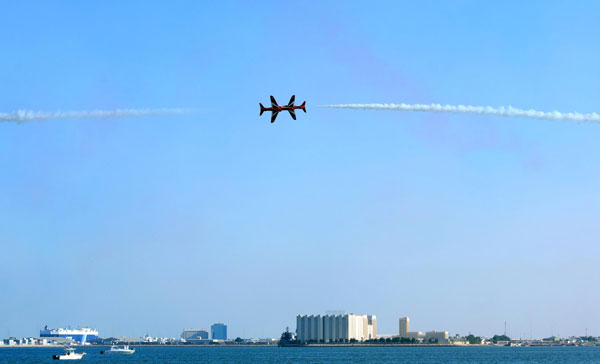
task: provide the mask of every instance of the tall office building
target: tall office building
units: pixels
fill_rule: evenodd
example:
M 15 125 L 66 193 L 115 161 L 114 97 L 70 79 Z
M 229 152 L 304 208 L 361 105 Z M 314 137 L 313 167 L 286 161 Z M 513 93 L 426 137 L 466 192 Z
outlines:
M 377 332 L 376 315 L 371 315 L 341 314 L 343 315 L 297 315 L 297 339 L 303 341 L 328 342 L 349 341 L 353 339 L 360 341 L 377 338 Z
M 227 340 L 227 325 L 226 325 L 222 323 L 216 323 L 211 326 L 211 338 L 214 340 Z
M 399 320 L 399 337 L 404 338 L 410 337 L 409 336 L 408 334 L 410 330 L 409 323 L 409 317 L 401 317 Z

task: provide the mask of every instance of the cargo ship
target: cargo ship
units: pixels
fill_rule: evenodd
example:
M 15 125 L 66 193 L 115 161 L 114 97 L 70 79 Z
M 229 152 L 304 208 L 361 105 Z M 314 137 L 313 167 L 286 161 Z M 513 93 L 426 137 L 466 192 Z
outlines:
M 40 337 L 46 338 L 51 337 L 71 338 L 74 341 L 84 344 L 89 341 L 92 341 L 98 338 L 98 331 L 94 329 L 89 328 L 67 329 L 60 328 L 56 329 L 51 329 L 47 326 L 42 330 L 40 330 Z

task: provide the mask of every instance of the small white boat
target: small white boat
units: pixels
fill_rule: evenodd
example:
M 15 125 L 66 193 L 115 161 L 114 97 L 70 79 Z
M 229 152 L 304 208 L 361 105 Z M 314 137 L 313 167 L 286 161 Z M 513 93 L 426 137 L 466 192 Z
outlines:
M 86 353 L 85 352 L 79 353 L 75 353 L 75 349 L 73 348 L 65 348 L 65 353 L 61 355 L 53 355 L 53 359 L 56 360 L 81 360 L 84 355 L 86 355 Z
M 116 346 L 118 345 L 113 344 L 109 350 L 105 351 L 101 351 L 101 354 L 131 354 L 135 353 L 135 349 L 134 348 L 130 348 L 129 345 L 123 345 L 122 347 Z

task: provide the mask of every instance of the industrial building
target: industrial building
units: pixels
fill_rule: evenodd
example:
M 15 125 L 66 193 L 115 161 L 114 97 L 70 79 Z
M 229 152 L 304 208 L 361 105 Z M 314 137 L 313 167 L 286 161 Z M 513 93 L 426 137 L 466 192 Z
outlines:
M 211 338 L 214 340 L 227 340 L 227 325 L 226 325 L 222 323 L 216 323 L 211 326 Z
M 296 332 L 298 340 L 303 341 L 326 342 L 337 342 L 354 340 L 361 341 L 377 338 L 377 323 L 375 315 L 340 314 L 341 315 L 298 315 Z

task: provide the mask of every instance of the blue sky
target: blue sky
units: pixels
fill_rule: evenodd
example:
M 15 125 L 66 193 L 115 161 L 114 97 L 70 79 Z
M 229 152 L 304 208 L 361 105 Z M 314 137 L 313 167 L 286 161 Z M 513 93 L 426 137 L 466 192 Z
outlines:
M 230 336 L 277 336 L 286 326 L 295 327 L 295 314 L 333 310 L 377 315 L 379 333 L 396 334 L 398 317 L 408 315 L 415 330 L 447 330 L 452 333 L 490 335 L 503 332 L 505 320 L 513 337 L 599 334 L 598 291 L 593 285 L 599 279 L 600 197 L 597 191 L 600 125 L 480 116 L 320 109 L 315 106 L 334 103 L 450 103 L 587 112 L 599 111 L 600 43 L 596 2 L 383 2 L 170 2 L 4 2 L 0 39 L 0 113 L 24 109 L 49 111 L 128 108 L 189 107 L 198 111 L 190 115 L 104 120 L 64 120 L 0 125 L 0 336 L 32 336 L 43 326 L 91 325 L 103 335 L 144 335 L 178 336 L 183 328 L 206 327 L 215 322 L 227 322 Z M 292 93 L 309 109 L 295 121 L 282 114 L 273 126 L 259 114 L 258 102 L 267 103 L 270 94 L 285 103 Z

